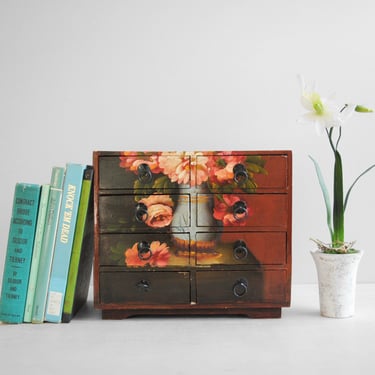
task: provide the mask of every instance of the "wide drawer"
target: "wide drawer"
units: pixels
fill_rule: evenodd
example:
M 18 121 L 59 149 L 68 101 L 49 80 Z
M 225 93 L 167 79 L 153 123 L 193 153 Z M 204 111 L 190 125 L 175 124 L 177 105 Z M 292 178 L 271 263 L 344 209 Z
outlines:
M 203 195 L 193 198 L 188 194 L 177 195 L 159 194 L 140 196 L 126 195 L 121 194 L 117 195 L 105 195 L 99 196 L 99 224 L 102 232 L 113 232 L 135 230 L 164 230 L 170 227 L 176 230 L 183 231 L 190 227 L 250 227 L 254 228 L 265 227 L 270 227 L 286 229 L 288 222 L 289 201 L 287 194 L 229 194 L 218 196 L 213 194 Z
M 263 302 L 282 304 L 286 302 L 286 270 L 247 270 L 245 271 L 197 271 L 196 275 L 197 295 L 197 303 L 201 304 L 212 303 L 216 303 L 235 302 L 239 303 L 256 302 L 262 303 Z
M 144 304 L 186 304 L 190 303 L 190 272 L 144 272 L 106 271 L 99 273 L 99 293 L 100 303 L 113 304 L 127 304 L 131 303 Z

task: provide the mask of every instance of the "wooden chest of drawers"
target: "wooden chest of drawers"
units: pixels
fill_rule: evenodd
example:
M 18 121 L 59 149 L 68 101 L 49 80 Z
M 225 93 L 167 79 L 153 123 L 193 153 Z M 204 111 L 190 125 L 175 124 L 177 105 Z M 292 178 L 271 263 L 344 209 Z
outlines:
M 291 277 L 292 151 L 178 152 L 157 152 L 95 151 L 93 157 L 95 172 L 94 198 L 95 212 L 94 306 L 102 311 L 102 318 L 115 319 L 142 314 L 239 314 L 251 317 L 280 317 L 282 308 L 290 305 Z

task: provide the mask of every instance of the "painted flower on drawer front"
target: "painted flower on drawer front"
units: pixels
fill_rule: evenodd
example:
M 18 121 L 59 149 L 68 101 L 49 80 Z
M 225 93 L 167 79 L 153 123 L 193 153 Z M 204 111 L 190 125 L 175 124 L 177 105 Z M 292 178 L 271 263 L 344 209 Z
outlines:
M 167 267 L 170 257 L 169 247 L 166 243 L 162 243 L 158 241 L 153 241 L 150 245 L 151 257 L 148 259 L 143 259 L 139 256 L 138 243 L 136 243 L 130 248 L 125 251 L 125 264 L 130 267 L 143 267 L 149 265 L 152 267 Z
M 149 166 L 150 170 L 154 173 L 159 173 L 162 171 L 159 167 L 158 159 L 158 155 L 135 155 L 131 152 L 123 152 L 120 158 L 120 162 L 119 167 L 127 169 L 137 174 L 138 168 L 141 164 L 145 164 Z
M 229 184 L 233 183 L 234 174 L 233 170 L 235 165 L 240 164 L 244 164 L 247 156 L 241 155 L 231 155 L 229 152 L 227 156 L 225 153 L 219 158 L 211 158 L 209 162 L 210 178 L 210 182 L 216 182 L 220 184 L 228 183 Z
M 155 228 L 160 228 L 168 226 L 171 222 L 173 218 L 173 209 L 174 203 L 170 196 L 166 195 L 154 194 L 140 200 L 139 199 L 139 203 L 143 203 L 147 208 L 147 215 L 144 222 L 150 227 Z
M 245 219 L 249 216 L 253 216 L 253 212 L 251 208 L 247 206 L 246 213 L 247 214 L 235 215 L 233 208 L 236 203 L 242 201 L 238 196 L 229 194 L 225 194 L 221 196 L 215 196 L 214 213 L 213 215 L 216 220 L 222 221 L 224 226 L 244 226 L 246 223 Z
M 191 186 L 198 186 L 207 181 L 208 179 L 209 172 L 207 164 L 208 161 L 208 157 L 203 157 L 201 153 L 189 152 L 174 153 L 166 152 L 159 155 L 159 165 L 163 173 L 169 177 L 171 181 L 180 184 L 186 184 L 190 183 Z

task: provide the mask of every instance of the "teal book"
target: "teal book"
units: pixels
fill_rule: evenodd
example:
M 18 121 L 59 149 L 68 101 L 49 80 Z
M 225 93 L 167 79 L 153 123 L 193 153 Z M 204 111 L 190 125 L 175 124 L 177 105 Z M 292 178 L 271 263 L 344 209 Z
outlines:
M 87 165 L 68 163 L 66 169 L 61 207 L 58 223 L 54 252 L 46 305 L 45 317 L 45 321 L 55 323 L 61 322 L 62 314 L 70 262 L 78 211 L 83 179 L 83 173 Z
M 51 175 L 50 188 L 50 192 L 48 201 L 45 225 L 44 231 L 39 265 L 36 284 L 32 316 L 32 323 L 43 323 L 47 298 L 49 281 L 54 249 L 58 221 L 61 205 L 62 191 L 65 173 L 65 167 L 53 167 Z
M 93 166 L 87 166 L 84 175 L 80 200 L 76 226 L 74 237 L 73 246 L 69 269 L 67 286 L 65 296 L 62 318 L 62 323 L 67 323 L 71 320 L 87 301 L 92 269 L 94 248 L 94 240 L 93 187 Z
M 33 253 L 31 263 L 30 272 L 27 295 L 25 309 L 24 318 L 24 322 L 31 322 L 36 283 L 41 251 L 43 237 L 47 208 L 48 201 L 50 189 L 50 184 L 43 184 L 41 188 L 39 207 L 33 248 Z
M 10 225 L 4 269 L 0 305 L 0 321 L 7 323 L 22 323 L 23 321 L 28 285 L 35 233 L 39 204 L 41 186 L 36 184 L 17 183 L 15 187 Z

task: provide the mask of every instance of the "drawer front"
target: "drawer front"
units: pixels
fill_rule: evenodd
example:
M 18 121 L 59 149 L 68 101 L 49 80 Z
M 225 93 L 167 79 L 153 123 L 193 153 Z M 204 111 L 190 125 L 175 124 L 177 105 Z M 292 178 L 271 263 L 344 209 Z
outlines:
M 178 200 L 184 198 L 188 203 L 191 196 L 187 195 L 158 194 L 148 195 L 121 195 L 103 195 L 99 196 L 99 222 L 101 231 L 105 232 L 128 231 L 129 229 L 138 230 L 165 230 L 170 227 L 176 227 L 172 221 Z M 178 222 L 178 227 L 188 227 L 190 223 L 189 203 L 178 209 L 186 220 Z
M 283 190 L 287 188 L 289 183 L 287 177 L 288 173 L 288 159 L 287 155 L 256 154 L 247 152 L 240 152 L 222 153 L 218 152 L 213 154 L 205 154 L 201 156 L 197 155 L 197 165 L 207 165 L 207 172 L 212 192 L 224 192 L 230 189 L 240 189 L 245 192 L 266 191 L 270 192 Z
M 126 234 L 103 234 L 100 236 L 99 251 L 99 264 L 102 266 L 116 266 L 161 268 L 173 266 L 188 266 L 190 262 L 190 249 L 188 246 L 183 255 L 179 255 L 176 248 L 174 239 L 171 234 L 163 233 L 128 233 Z M 189 233 L 173 233 L 186 243 L 190 244 L 190 237 Z
M 260 302 L 277 303 L 284 304 L 286 297 L 286 272 L 283 270 L 256 270 L 252 271 L 197 271 L 196 277 L 197 279 L 197 302 L 202 304 L 209 303 L 222 303 L 237 302 L 235 303 Z
M 186 187 L 190 187 L 190 155 L 184 155 L 181 161 L 181 155 L 186 153 L 165 153 L 131 152 L 119 152 L 115 155 L 109 156 L 101 156 L 98 165 L 100 174 L 99 185 L 99 189 L 118 189 L 146 191 L 150 192 L 157 191 L 179 189 L 178 185 L 183 183 Z M 179 163 L 182 167 L 180 179 L 172 177 L 172 172 L 176 172 Z
M 133 303 L 137 304 L 186 304 L 190 303 L 190 272 L 119 272 L 100 272 L 99 276 L 100 278 L 100 299 L 101 303 L 116 304 L 129 304 Z
M 208 256 L 196 255 L 196 265 L 213 265 L 217 264 L 224 265 L 284 265 L 287 261 L 287 240 L 285 232 L 223 232 L 220 236 L 215 246 L 216 255 L 212 256 Z M 197 242 L 199 243 L 200 239 L 205 237 L 207 233 L 196 233 Z
M 254 228 L 265 227 L 272 227 L 286 229 L 288 222 L 288 197 L 284 194 L 227 194 L 220 196 L 212 195 L 210 200 L 214 202 L 212 215 L 215 221 L 212 221 L 210 215 L 201 207 L 197 208 L 197 225 L 201 227 L 209 226 L 240 227 L 250 227 Z M 197 199 L 198 203 L 204 199 Z

